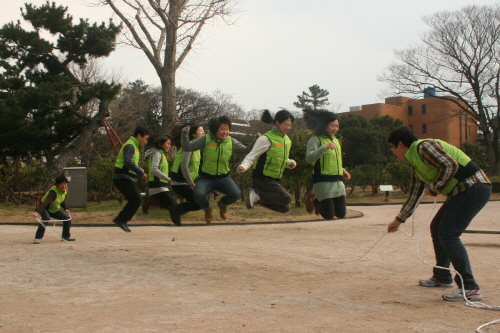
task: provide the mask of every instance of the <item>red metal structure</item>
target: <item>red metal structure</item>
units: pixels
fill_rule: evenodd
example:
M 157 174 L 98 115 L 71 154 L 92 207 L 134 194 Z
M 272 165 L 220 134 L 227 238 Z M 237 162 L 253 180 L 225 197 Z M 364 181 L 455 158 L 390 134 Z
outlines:
M 119 146 L 123 145 L 123 143 L 120 139 L 115 131 L 112 127 L 110 123 L 107 120 L 105 116 L 102 121 L 107 133 L 108 137 L 110 140 L 111 144 L 112 144 L 116 154 L 118 155 L 119 151 L 119 149 L 115 141 L 116 141 L 121 145 Z

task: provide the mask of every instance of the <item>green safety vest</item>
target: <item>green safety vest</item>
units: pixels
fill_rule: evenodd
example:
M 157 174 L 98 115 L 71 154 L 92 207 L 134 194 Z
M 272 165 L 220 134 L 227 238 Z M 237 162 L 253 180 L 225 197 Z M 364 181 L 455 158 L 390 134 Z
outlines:
M 269 177 L 275 179 L 281 179 L 284 171 L 287 166 L 291 145 L 291 141 L 287 135 L 274 130 L 270 130 L 263 135 L 268 137 L 271 143 L 269 149 L 264 153 L 254 162 L 253 178 L 262 178 Z
M 339 140 L 335 137 L 323 136 L 318 136 L 321 146 L 330 143 L 334 143 L 336 148 L 332 150 L 328 148 L 319 159 L 314 163 L 313 168 L 313 181 L 314 183 L 326 181 L 339 181 L 343 180 L 343 176 L 342 155 L 341 148 Z
M 152 160 L 153 156 L 158 152 L 155 152 L 150 155 L 148 163 L 149 176 L 148 177 L 148 188 L 163 187 L 168 183 L 169 182 L 165 180 L 160 178 L 153 174 L 152 169 Z M 165 152 L 161 151 L 157 151 L 161 153 L 161 159 L 158 168 L 162 173 L 168 176 L 169 172 L 169 166 L 167 158 Z
M 219 142 L 212 138 L 211 134 L 207 134 L 205 137 L 205 145 L 202 152 L 201 172 L 206 174 L 210 176 L 221 176 L 229 174 L 229 162 L 231 158 L 232 154 L 232 139 L 229 135 L 226 140 Z
M 50 192 L 50 191 L 54 191 L 56 194 L 56 199 L 52 201 L 48 208 L 49 213 L 54 213 L 60 210 L 61 208 L 61 204 L 65 199 L 67 195 L 67 191 L 63 192 L 56 186 L 52 186 L 46 193 L 42 199 L 42 203 L 46 199 Z
M 404 155 L 410 165 L 420 180 L 427 184 L 431 184 L 437 177 L 439 173 L 439 169 L 422 161 L 422 160 L 418 153 L 418 145 L 425 141 L 430 140 L 438 142 L 444 150 L 447 153 L 454 159 L 456 160 L 459 165 L 459 170 L 440 192 L 445 195 L 450 194 L 454 187 L 462 180 L 471 176 L 479 170 L 479 167 L 462 151 L 456 147 L 444 141 L 437 139 L 421 139 L 413 142 L 406 153 Z
M 119 152 L 115 165 L 115 172 L 113 173 L 123 174 L 127 174 L 136 176 L 137 174 L 134 172 L 125 167 L 125 164 L 123 154 L 123 150 L 126 145 L 130 144 L 134 146 L 134 154 L 132 160 L 133 164 L 139 165 L 140 153 L 140 144 L 138 140 L 134 137 L 132 135 L 122 146 Z
M 192 179 L 195 180 L 198 174 L 201 157 L 200 154 L 200 150 L 192 152 L 189 162 L 188 167 L 189 173 Z M 179 181 L 185 180 L 180 169 L 182 161 L 183 151 L 181 147 L 177 153 L 173 164 L 172 171 L 172 179 Z

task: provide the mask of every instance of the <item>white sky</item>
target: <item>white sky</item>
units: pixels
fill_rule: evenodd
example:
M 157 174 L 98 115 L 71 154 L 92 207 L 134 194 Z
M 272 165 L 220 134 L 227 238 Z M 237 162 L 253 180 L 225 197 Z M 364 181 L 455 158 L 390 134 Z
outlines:
M 201 37 L 200 42 L 190 54 L 177 73 L 177 85 L 203 92 L 211 93 L 218 89 L 224 93 L 232 95 L 234 101 L 246 110 L 267 108 L 274 112 L 281 107 L 297 110 L 292 104 L 303 91 L 316 84 L 330 92 L 329 101 L 333 104 L 341 104 L 340 112 L 348 111 L 350 106 L 383 102 L 380 93 L 387 87 L 376 79 L 394 59 L 394 50 L 406 48 L 419 42 L 419 34 L 428 30 L 420 18 L 439 11 L 456 10 L 471 4 L 481 5 L 499 3 L 497 0 L 269 0 L 240 0 L 241 13 L 236 24 L 229 26 L 220 24 L 214 28 L 209 27 Z M 152 66 L 142 52 L 123 45 L 104 62 L 104 68 L 110 71 L 120 71 L 126 83 L 140 78 L 148 84 L 159 86 L 160 82 Z M 71 16 L 87 18 L 92 22 L 107 21 L 111 14 L 110 9 L 85 6 L 85 0 L 57 0 L 55 4 L 68 6 Z M 2 0 L 2 9 L 0 13 L 0 25 L 20 18 L 20 8 L 25 1 L 41 6 L 46 0 L 21 1 L 17 0 Z

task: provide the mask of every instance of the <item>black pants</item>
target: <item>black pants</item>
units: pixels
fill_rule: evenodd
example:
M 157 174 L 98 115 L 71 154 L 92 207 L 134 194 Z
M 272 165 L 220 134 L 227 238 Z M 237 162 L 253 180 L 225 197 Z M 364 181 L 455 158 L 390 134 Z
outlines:
M 462 234 L 474 218 L 488 202 L 491 194 L 491 184 L 479 183 L 460 193 L 453 196 L 443 204 L 432 220 L 430 227 L 434 248 L 436 260 L 436 266 L 444 267 L 448 268 L 451 263 L 456 271 L 462 276 L 464 285 L 462 285 L 460 277 L 457 273 L 454 279 L 459 288 L 470 290 L 478 289 L 479 285 L 475 281 L 467 251 L 460 239 Z M 434 267 L 432 276 L 442 283 L 451 283 L 452 280 L 451 271 Z
M 201 207 L 194 201 L 193 192 L 193 191 L 189 185 L 174 185 L 173 184 L 172 189 L 174 191 L 180 196 L 186 200 L 186 202 L 179 204 L 180 208 L 180 212 L 183 214 L 188 212 L 191 211 L 197 211 L 201 209 Z
M 325 199 L 321 201 L 315 200 L 314 204 L 315 204 L 319 212 L 324 219 L 329 220 L 333 219 L 335 215 L 338 218 L 344 218 L 346 215 L 346 196 L 339 196 L 341 197 L 331 198 Z
M 41 214 L 41 218 L 43 225 L 39 225 L 36 232 L 35 239 L 42 239 L 45 233 L 47 222 L 43 222 L 50 220 L 51 217 L 57 220 L 63 221 L 62 238 L 70 238 L 71 217 L 64 211 L 62 209 L 54 213 L 50 213 L 46 208 Z
M 116 188 L 121 192 L 127 201 L 127 202 L 123 208 L 115 219 L 118 223 L 126 223 L 131 220 L 141 205 L 141 194 L 135 182 L 131 180 L 125 179 L 113 179 L 113 183 Z
M 271 179 L 252 179 L 252 187 L 259 196 L 260 198 L 258 204 L 277 212 L 284 213 L 288 212 L 290 209 L 290 204 L 292 199 L 290 194 L 280 185 L 278 181 Z
M 168 191 L 164 191 L 160 192 L 151 196 L 157 199 L 159 203 L 159 207 L 163 209 L 172 209 L 172 210 L 176 209 L 177 205 L 177 203 L 175 199 L 172 194 Z

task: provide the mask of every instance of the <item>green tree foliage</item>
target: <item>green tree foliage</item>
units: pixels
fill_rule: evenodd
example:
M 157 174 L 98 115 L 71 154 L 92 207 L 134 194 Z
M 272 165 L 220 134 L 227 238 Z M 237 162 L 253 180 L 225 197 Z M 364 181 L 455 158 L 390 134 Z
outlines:
M 395 157 L 390 149 L 390 145 L 386 141 L 390 131 L 398 126 L 402 125 L 402 121 L 388 116 L 377 117 L 367 120 L 362 116 L 350 113 L 340 114 L 340 127 L 338 135 L 342 142 L 342 148 L 344 157 L 343 161 L 345 166 L 349 168 L 353 168 L 358 165 L 368 164 L 373 165 L 384 165 L 390 162 L 394 161 Z
M 486 148 L 481 144 L 475 144 L 470 142 L 466 142 L 462 145 L 461 149 L 480 167 L 484 169 L 487 169 L 489 165 L 486 156 Z
M 294 106 L 301 109 L 308 108 L 315 110 L 319 109 L 323 106 L 329 105 L 328 98 L 329 92 L 325 89 L 320 88 L 318 85 L 314 85 L 308 88 L 310 93 L 303 91 L 302 95 L 297 95 L 298 101 L 293 103 Z
M 116 156 L 112 156 L 105 158 L 98 156 L 97 158 L 88 169 L 88 192 L 96 203 L 111 197 L 117 199 L 122 203 L 122 197 L 114 187 L 112 181 L 112 175 L 113 175 Z
M 25 30 L 19 22 L 5 24 L 0 30 L 0 119 L 0 155 L 27 158 L 44 156 L 47 160 L 48 178 L 50 182 L 61 173 L 64 166 L 76 157 L 80 147 L 87 145 L 99 126 L 103 117 L 108 115 L 108 105 L 119 91 L 120 86 L 112 82 L 98 81 L 94 82 L 82 81 L 70 70 L 73 64 L 85 66 L 89 57 L 96 58 L 109 55 L 114 49 L 116 36 L 121 28 L 112 24 L 90 24 L 86 19 L 74 24 L 71 16 L 66 14 L 67 8 L 49 2 L 39 7 L 26 3 L 22 13 L 22 18 L 31 24 L 33 30 Z M 96 98 L 99 102 L 96 109 L 82 108 Z M 50 35 L 50 39 L 45 39 L 41 35 Z
M 350 113 L 345 114 L 340 114 L 340 128 L 337 135 L 342 142 L 343 162 L 344 166 L 348 168 L 353 168 L 358 165 L 367 164 L 376 164 L 381 162 L 381 148 L 384 143 L 383 139 L 383 135 L 378 128 L 369 123 L 366 119 L 361 116 Z
M 307 148 L 307 143 L 309 139 L 313 134 L 310 130 L 297 130 L 296 128 L 290 136 L 292 142 L 292 146 L 290 152 L 290 158 L 296 161 L 297 165 L 293 170 L 287 170 L 284 175 L 283 185 L 290 193 L 294 193 L 295 201 L 296 202 L 295 206 L 300 208 L 302 200 L 301 200 L 304 189 L 308 188 L 312 183 L 312 165 L 306 163 L 305 157 Z
M 389 177 L 388 181 L 389 181 L 391 185 L 400 187 L 404 193 L 408 193 L 410 185 L 411 179 L 411 170 L 410 166 L 404 163 L 398 162 L 394 162 L 387 165 L 386 171 Z
M 403 121 L 399 119 L 395 119 L 388 115 L 383 116 L 377 116 L 369 120 L 369 123 L 377 128 L 380 134 L 380 151 L 381 155 L 380 158 L 380 162 L 384 164 L 394 161 L 395 155 L 393 154 L 389 144 L 387 143 L 387 139 L 391 131 L 395 128 L 403 125 Z

